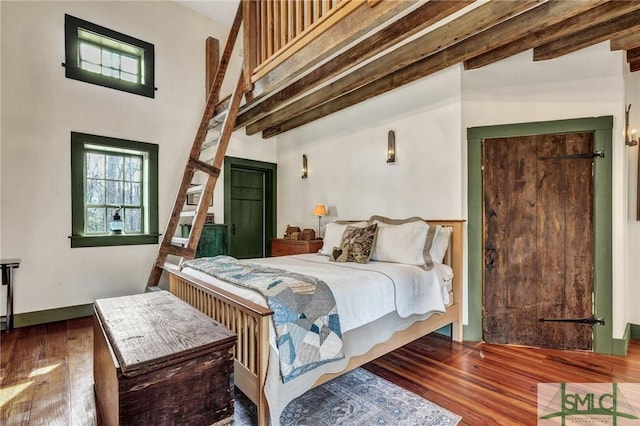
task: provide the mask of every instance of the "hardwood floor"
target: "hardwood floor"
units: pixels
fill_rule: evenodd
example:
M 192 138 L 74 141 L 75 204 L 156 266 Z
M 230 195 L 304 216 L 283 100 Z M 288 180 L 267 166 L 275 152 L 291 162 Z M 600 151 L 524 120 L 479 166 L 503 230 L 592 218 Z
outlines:
M 536 425 L 537 383 L 552 382 L 640 382 L 640 342 L 632 341 L 626 358 L 585 353 L 477 343 L 456 343 L 437 335 L 429 335 L 367 365 L 367 369 L 462 416 L 461 425 Z M 93 337 L 91 317 L 37 326 L 21 328 L 0 335 L 0 425 L 96 425 L 96 415 L 92 371 L 92 345 Z

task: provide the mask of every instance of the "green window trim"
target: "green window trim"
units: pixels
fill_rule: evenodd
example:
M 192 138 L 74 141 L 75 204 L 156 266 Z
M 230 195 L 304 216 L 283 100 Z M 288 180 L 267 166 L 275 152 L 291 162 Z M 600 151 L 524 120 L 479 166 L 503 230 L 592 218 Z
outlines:
M 151 98 L 155 98 L 154 63 L 154 45 L 149 43 L 69 15 L 65 15 L 65 61 L 64 65 L 66 77 L 73 79 Z M 117 63 L 104 63 L 102 59 L 87 60 L 81 61 L 81 50 L 83 46 L 100 52 L 101 58 L 112 57 Z M 89 67 L 101 69 L 102 73 L 89 71 Z
M 71 132 L 71 173 L 72 207 L 72 232 L 70 238 L 72 248 L 105 246 L 128 245 L 157 244 L 159 235 L 158 222 L 158 145 L 147 143 L 75 132 Z M 130 151 L 135 151 L 145 154 L 146 169 L 144 187 L 144 209 L 145 213 L 142 225 L 143 231 L 139 233 L 127 233 L 119 235 L 85 233 L 86 184 L 85 165 L 85 152 L 94 152 L 96 147 L 108 152 L 120 153 Z

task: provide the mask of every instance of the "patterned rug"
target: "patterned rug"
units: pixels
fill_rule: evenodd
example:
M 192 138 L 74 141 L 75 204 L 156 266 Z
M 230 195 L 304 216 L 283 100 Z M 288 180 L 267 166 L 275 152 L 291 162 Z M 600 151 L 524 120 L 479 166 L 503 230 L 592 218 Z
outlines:
M 457 425 L 462 418 L 414 394 L 363 369 L 359 368 L 307 392 L 290 403 L 281 416 L 281 426 L 328 426 L 339 425 L 360 426 L 381 425 L 404 426 L 448 426 Z M 235 426 L 252 426 L 257 424 L 255 406 L 236 388 L 235 411 Z

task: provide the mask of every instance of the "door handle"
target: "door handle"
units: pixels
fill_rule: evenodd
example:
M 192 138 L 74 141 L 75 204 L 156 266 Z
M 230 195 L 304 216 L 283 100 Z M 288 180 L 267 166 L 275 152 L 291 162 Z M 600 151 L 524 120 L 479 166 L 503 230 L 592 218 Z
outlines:
M 235 235 L 236 233 L 236 226 L 237 225 L 233 224 L 232 225 L 231 231 L 232 235 Z

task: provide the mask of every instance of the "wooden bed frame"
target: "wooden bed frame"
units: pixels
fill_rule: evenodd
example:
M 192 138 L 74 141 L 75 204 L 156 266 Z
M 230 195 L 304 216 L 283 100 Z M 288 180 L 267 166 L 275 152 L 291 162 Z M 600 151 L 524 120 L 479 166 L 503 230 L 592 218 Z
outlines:
M 169 291 L 222 324 L 237 334 L 238 338 L 234 352 L 234 384 L 257 405 L 258 425 L 265 426 L 269 425 L 269 411 L 264 391 L 270 349 L 269 338 L 269 322 L 272 311 L 238 296 L 182 273 L 174 266 L 166 265 L 165 269 L 169 274 Z M 445 263 L 453 268 L 452 299 L 445 313 L 432 315 L 424 320 L 416 322 L 406 329 L 396 332 L 390 340 L 376 345 L 366 353 L 350 359 L 346 368 L 340 372 L 322 375 L 315 383 L 314 387 L 343 374 L 444 326 L 452 324 L 452 340 L 462 341 L 462 265 L 463 243 L 463 220 L 426 220 L 431 224 L 451 227 L 453 231 Z

